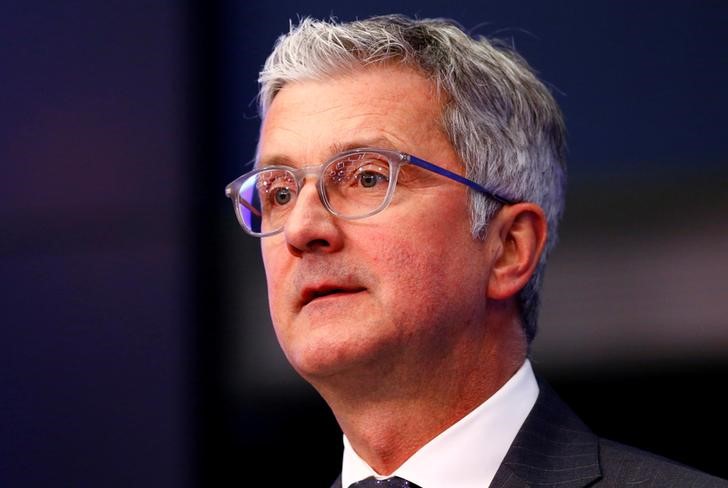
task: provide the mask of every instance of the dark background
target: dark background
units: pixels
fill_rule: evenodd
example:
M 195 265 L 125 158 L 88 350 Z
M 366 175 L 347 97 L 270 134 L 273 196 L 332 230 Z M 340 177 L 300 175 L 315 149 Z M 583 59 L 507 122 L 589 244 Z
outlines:
M 253 155 L 259 122 L 255 109 L 256 75 L 274 41 L 299 14 L 346 19 L 390 12 L 453 18 L 475 33 L 509 39 L 553 89 L 564 111 L 570 135 L 570 187 L 560 243 L 547 272 L 540 334 L 534 346 L 533 362 L 598 434 L 647 449 L 728 478 L 723 449 L 713 447 L 727 437 L 724 386 L 728 371 L 727 194 L 728 4 L 722 1 L 470 2 L 371 2 L 365 7 L 290 2 L 182 1 L 85 1 L 0 3 L 0 277 L 0 486 L 241 486 L 262 481 L 277 487 L 298 476 L 309 486 L 328 486 L 340 469 L 341 435 L 327 406 L 287 367 L 270 328 L 257 243 L 239 230 L 222 189 Z

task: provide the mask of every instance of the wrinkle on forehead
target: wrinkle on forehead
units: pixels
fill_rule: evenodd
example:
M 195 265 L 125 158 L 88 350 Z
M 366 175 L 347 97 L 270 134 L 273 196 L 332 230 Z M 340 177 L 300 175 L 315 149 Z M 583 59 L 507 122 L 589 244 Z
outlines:
M 341 147 L 350 147 L 360 140 L 382 140 L 388 144 L 372 144 L 375 146 L 415 153 L 437 133 L 447 139 L 447 134 L 442 129 L 442 99 L 435 85 L 419 72 L 410 68 L 392 65 L 372 67 L 326 79 L 291 82 L 282 88 L 274 99 L 263 121 L 258 156 L 259 166 L 275 159 L 273 155 L 285 155 L 287 159 L 306 160 L 305 164 L 317 163 L 339 152 Z

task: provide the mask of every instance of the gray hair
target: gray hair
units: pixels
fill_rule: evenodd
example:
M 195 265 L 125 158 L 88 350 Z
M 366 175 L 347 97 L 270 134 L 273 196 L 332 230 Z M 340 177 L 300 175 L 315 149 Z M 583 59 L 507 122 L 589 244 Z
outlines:
M 518 296 L 523 327 L 529 344 L 536 334 L 540 290 L 547 256 L 556 243 L 558 224 L 563 211 L 566 176 L 565 157 L 565 129 L 561 113 L 549 90 L 541 83 L 525 60 L 502 43 L 481 37 L 473 38 L 452 21 L 444 19 L 411 19 L 397 14 L 344 23 L 305 18 L 278 39 L 259 76 L 260 89 L 259 100 L 260 114 L 263 118 L 273 99 L 287 82 L 324 79 L 379 63 L 399 63 L 416 69 L 433 82 L 445 96 L 441 124 L 451 143 L 465 165 L 467 176 L 502 195 L 540 205 L 546 214 L 549 230 L 546 249 L 534 274 Z M 483 238 L 489 221 L 501 205 L 478 192 L 471 192 L 470 207 L 473 238 Z

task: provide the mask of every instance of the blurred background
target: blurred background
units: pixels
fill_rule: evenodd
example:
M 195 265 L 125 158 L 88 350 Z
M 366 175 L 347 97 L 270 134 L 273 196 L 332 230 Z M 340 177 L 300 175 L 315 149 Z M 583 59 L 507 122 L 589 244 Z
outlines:
M 269 321 L 258 242 L 240 231 L 223 190 L 253 156 L 259 123 L 255 103 L 257 73 L 276 38 L 302 15 L 348 19 L 382 13 L 454 18 L 473 33 L 507 39 L 540 72 L 564 110 L 569 131 L 569 192 L 561 240 L 547 271 L 540 331 L 533 348 L 533 363 L 598 434 L 662 454 L 720 476 L 728 477 L 723 450 L 712 447 L 727 437 L 725 387 L 728 370 L 728 122 L 728 29 L 728 4 L 721 1 L 468 1 L 372 1 L 363 6 L 326 4 L 322 2 L 158 1 L 30 1 L 0 4 L 0 277 L 0 486 L 169 487 L 284 485 L 297 476 L 305 486 L 328 486 L 340 470 L 341 434 L 327 406 L 290 368 L 280 352 Z

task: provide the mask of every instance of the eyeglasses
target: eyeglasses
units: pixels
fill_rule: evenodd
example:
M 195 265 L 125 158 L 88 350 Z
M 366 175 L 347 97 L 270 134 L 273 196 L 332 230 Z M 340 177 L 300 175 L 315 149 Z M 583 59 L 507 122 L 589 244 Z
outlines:
M 326 209 L 335 216 L 349 220 L 360 219 L 371 216 L 385 209 L 392 200 L 400 168 L 405 165 L 411 164 L 461 183 L 503 204 L 513 204 L 514 200 L 501 196 L 460 175 L 406 153 L 376 148 L 360 148 L 337 154 L 321 165 L 296 168 L 280 165 L 268 166 L 256 169 L 239 177 L 228 185 L 225 190 L 226 196 L 231 198 L 238 221 L 247 233 L 257 237 L 267 237 L 281 232 L 295 204 L 299 193 L 307 176 L 315 176 L 318 180 L 317 188 L 319 196 Z

